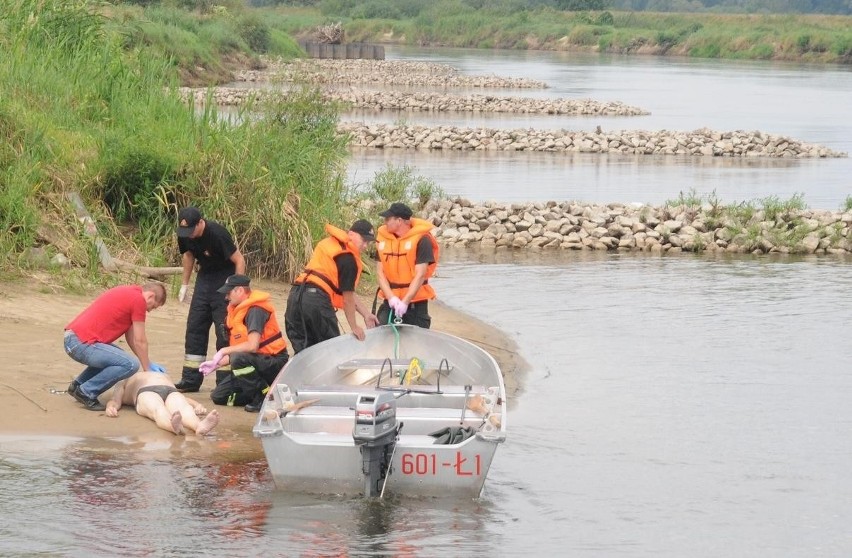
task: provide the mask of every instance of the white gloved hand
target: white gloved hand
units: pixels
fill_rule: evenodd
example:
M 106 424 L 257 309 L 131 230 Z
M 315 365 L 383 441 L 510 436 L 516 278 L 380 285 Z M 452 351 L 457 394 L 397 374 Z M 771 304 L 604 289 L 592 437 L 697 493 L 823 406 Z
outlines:
M 188 288 L 188 284 L 182 284 L 180 288 L 178 295 L 178 298 L 179 302 L 184 302 L 186 298 Z
M 396 296 L 392 296 L 388 301 L 389 308 L 395 312 L 396 310 L 397 305 L 401 302 L 399 298 Z

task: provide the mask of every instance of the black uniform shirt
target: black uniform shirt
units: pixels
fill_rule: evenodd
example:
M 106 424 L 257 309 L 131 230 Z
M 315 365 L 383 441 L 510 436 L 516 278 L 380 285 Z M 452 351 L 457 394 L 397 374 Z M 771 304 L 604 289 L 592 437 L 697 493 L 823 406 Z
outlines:
M 213 221 L 205 221 L 205 229 L 201 236 L 195 239 L 178 237 L 178 246 L 181 254 L 191 251 L 199 265 L 199 273 L 227 271 L 229 275 L 235 273 L 235 265 L 230 259 L 237 249 L 229 232 L 221 225 Z
M 348 252 L 340 254 L 334 258 L 338 271 L 339 288 L 341 292 L 354 292 L 357 274 L 357 266 L 354 255 Z

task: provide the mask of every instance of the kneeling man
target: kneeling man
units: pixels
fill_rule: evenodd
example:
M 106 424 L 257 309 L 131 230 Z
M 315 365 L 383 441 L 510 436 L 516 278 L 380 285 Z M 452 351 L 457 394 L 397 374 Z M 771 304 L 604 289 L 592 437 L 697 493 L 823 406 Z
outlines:
M 137 414 L 153 420 L 159 428 L 177 434 L 183 434 L 185 428 L 199 435 L 206 435 L 219 423 L 219 414 L 215 409 L 208 414 L 206 408 L 198 402 L 186 397 L 176 389 L 175 384 L 163 373 L 141 371 L 115 385 L 113 396 L 106 405 L 106 414 L 110 417 L 117 417 L 122 404 L 135 406 Z M 203 419 L 198 418 L 206 414 Z

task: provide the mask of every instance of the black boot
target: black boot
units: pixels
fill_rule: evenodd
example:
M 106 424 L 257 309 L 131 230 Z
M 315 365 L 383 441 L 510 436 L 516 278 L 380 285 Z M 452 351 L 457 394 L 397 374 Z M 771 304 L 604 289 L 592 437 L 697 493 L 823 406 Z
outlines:
M 174 385 L 178 391 L 183 393 L 194 392 L 198 392 L 203 381 L 203 375 L 199 372 L 198 368 L 195 368 L 184 366 L 182 370 L 182 379 Z

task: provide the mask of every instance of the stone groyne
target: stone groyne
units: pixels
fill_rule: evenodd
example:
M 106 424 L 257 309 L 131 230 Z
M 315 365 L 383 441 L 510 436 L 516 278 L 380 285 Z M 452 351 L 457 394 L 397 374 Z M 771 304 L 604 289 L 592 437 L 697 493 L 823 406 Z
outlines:
M 503 151 L 534 151 L 655 155 L 691 155 L 736 157 L 807 158 L 846 157 L 845 153 L 836 152 L 822 146 L 807 143 L 787 137 L 755 131 L 740 131 L 724 132 L 702 129 L 689 132 L 657 131 L 627 131 L 605 132 L 599 129 L 594 132 L 526 129 L 506 130 L 449 126 L 429 127 L 415 125 L 373 124 L 346 122 L 339 125 L 340 130 L 352 134 L 352 145 L 376 148 L 390 148 Z
M 267 61 L 268 68 L 263 70 L 248 70 L 238 73 L 236 77 L 237 81 L 279 81 L 336 85 L 362 84 L 407 86 L 424 86 L 448 88 L 452 87 L 524 89 L 543 89 L 549 87 L 545 82 L 523 78 L 514 78 L 491 75 L 462 75 L 453 66 L 428 62 L 392 60 L 349 60 L 297 59 L 290 62 Z
M 407 93 L 395 91 L 373 91 L 350 89 L 331 89 L 323 92 L 324 99 L 345 103 L 354 108 L 373 110 L 390 110 L 428 112 L 514 113 L 526 113 L 552 115 L 633 116 L 650 114 L 642 109 L 619 102 L 603 102 L 591 100 L 545 99 L 488 95 L 450 95 L 432 92 Z M 276 93 L 269 90 L 217 87 L 212 92 L 215 103 L 224 106 L 242 105 L 251 99 L 259 99 Z M 193 97 L 197 103 L 203 103 L 207 96 L 207 89 L 181 88 L 181 94 L 186 98 Z
M 737 206 L 731 208 L 695 207 L 654 207 L 637 204 L 584 205 L 576 202 L 519 204 L 473 203 L 461 199 L 430 201 L 421 214 L 436 225 L 435 236 L 445 246 L 474 246 L 497 249 L 533 249 L 664 252 L 701 252 L 827 254 L 849 254 L 852 250 L 852 211 L 840 212 L 768 208 L 760 209 Z

